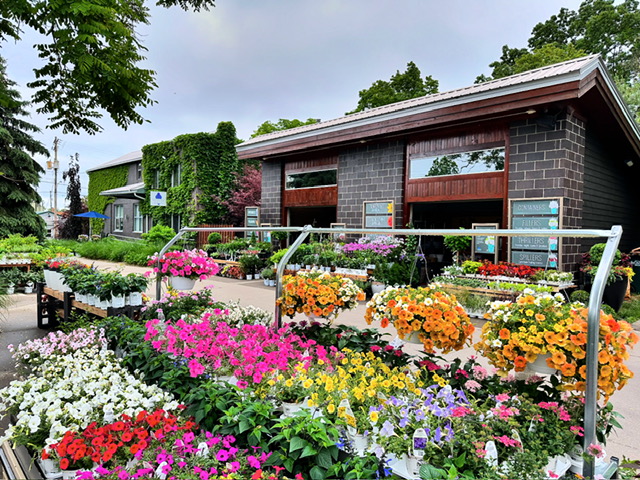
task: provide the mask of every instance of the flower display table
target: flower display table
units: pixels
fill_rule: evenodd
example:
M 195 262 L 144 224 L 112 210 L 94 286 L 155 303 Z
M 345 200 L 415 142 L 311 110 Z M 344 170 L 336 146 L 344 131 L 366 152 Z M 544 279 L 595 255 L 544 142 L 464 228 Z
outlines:
M 125 315 L 131 318 L 138 318 L 141 310 L 142 306 L 128 306 L 117 308 L 110 307 L 106 309 L 99 308 L 76 300 L 73 292 L 63 292 L 52 289 L 39 282 L 36 286 L 37 310 L 37 327 L 43 329 L 57 326 L 59 317 L 62 321 L 69 321 L 73 310 L 80 310 L 102 318 L 105 318 L 110 316 Z

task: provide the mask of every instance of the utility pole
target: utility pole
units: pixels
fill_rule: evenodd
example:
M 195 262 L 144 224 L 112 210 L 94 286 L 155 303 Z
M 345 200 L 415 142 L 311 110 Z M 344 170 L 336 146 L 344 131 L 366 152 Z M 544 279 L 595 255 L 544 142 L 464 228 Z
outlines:
M 58 180 L 57 175 L 59 166 L 58 157 L 58 147 L 60 142 L 60 138 L 54 137 L 53 147 L 54 153 L 54 158 L 53 165 L 51 165 L 51 162 L 48 162 L 48 167 L 50 170 L 53 166 L 54 174 L 54 214 L 54 218 L 53 239 L 57 238 L 58 234 L 58 220 L 57 197 L 57 192 Z

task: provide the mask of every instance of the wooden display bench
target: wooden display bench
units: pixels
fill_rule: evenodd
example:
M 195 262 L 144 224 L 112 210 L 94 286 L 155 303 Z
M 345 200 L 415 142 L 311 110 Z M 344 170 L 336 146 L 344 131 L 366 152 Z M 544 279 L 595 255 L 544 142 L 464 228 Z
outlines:
M 369 275 L 360 275 L 350 274 L 331 272 L 326 272 L 333 276 L 339 276 L 344 278 L 348 278 L 352 280 L 356 280 L 365 282 L 369 281 Z M 296 271 L 290 270 L 285 269 L 284 274 L 294 275 L 298 272 L 309 272 L 310 270 L 305 269 L 301 269 Z
M 59 323 L 58 318 L 65 322 L 71 320 L 71 314 L 73 310 L 88 313 L 103 318 L 124 315 L 130 318 L 137 318 L 143 306 L 127 306 L 120 308 L 116 308 L 110 307 L 106 309 L 99 308 L 76 300 L 73 292 L 63 292 L 51 289 L 41 282 L 36 285 L 37 307 L 37 320 L 38 328 L 49 328 L 56 327 Z
M 27 263 L 28 262 L 24 262 L 22 263 L 16 263 L 10 264 L 0 263 L 0 269 L 22 268 L 26 268 L 27 272 L 30 272 L 31 264 L 31 262 Z

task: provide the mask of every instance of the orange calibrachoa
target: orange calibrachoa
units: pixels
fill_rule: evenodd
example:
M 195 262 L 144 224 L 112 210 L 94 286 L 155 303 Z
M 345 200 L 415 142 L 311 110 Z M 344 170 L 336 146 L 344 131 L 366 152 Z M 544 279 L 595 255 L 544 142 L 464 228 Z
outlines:
M 299 272 L 296 276 L 286 275 L 282 279 L 283 287 L 282 295 L 277 301 L 283 315 L 291 317 L 298 313 L 326 318 L 335 318 L 341 310 L 351 310 L 357 306 L 357 302 L 365 300 L 365 294 L 352 280 L 338 276 L 333 276 L 327 272 L 313 270 L 309 272 Z
M 415 332 L 427 353 L 433 353 L 435 347 L 444 353 L 462 349 L 472 336 L 474 327 L 464 309 L 458 302 L 455 295 L 446 294 L 438 284 L 433 284 L 426 287 L 413 288 L 409 287 L 390 287 L 375 295 L 367 304 L 365 319 L 369 325 L 375 320 L 379 322 L 384 329 L 392 322 L 399 335 L 403 339 Z
M 526 291 L 513 302 L 493 302 L 489 311 L 485 316 L 489 321 L 482 328 L 481 341 L 474 346 L 505 376 L 511 368 L 520 373 L 540 355 L 548 354 L 547 365 L 551 368 L 555 368 L 562 381 L 558 389 L 581 392 L 585 390 L 586 371 L 587 309 L 580 303 L 567 304 L 561 295 L 548 295 L 536 296 Z M 606 402 L 616 389 L 620 390 L 633 375 L 623 362 L 629 358 L 628 348 L 637 343 L 638 337 L 627 322 L 618 320 L 601 312 L 600 318 L 598 390 Z

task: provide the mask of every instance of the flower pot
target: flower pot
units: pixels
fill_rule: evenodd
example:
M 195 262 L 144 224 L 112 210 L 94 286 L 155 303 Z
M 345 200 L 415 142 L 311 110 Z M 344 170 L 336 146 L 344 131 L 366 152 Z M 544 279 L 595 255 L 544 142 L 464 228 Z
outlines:
M 24 292 L 25 294 L 29 294 L 33 293 L 33 284 L 29 285 L 26 285 L 24 288 Z
M 269 285 L 270 287 L 274 287 L 276 286 L 276 282 L 275 279 L 270 279 L 269 281 Z
M 129 305 L 134 306 L 138 306 L 143 304 L 143 301 L 142 292 L 131 292 L 129 295 Z
M 62 480 L 71 480 L 75 479 L 78 473 L 79 472 L 83 470 L 63 470 L 61 471 L 62 475 Z
M 362 434 L 355 434 L 353 435 L 349 434 L 348 437 L 352 444 L 355 455 L 360 456 L 360 457 L 365 456 L 369 447 L 369 437 Z
M 405 343 L 416 344 L 417 344 L 421 345 L 422 343 L 419 338 L 419 332 L 415 331 L 413 331 L 408 336 L 407 334 L 403 340 Z
M 407 478 L 420 478 L 419 472 L 420 466 L 420 459 L 414 456 L 408 455 L 405 459 L 405 465 L 406 471 L 409 477 Z
M 263 278 L 263 282 L 264 286 L 269 286 L 269 280 L 265 278 L 264 280 Z
M 120 295 L 118 296 L 112 295 L 111 300 L 111 304 L 113 308 L 123 308 L 125 305 L 125 299 L 124 295 Z
M 303 409 L 304 408 L 304 404 L 303 402 L 291 403 L 286 402 L 282 402 L 283 416 L 286 417 L 291 417 L 295 415 L 295 413 Z
M 583 469 L 584 465 L 584 459 L 581 457 L 572 457 L 570 458 L 571 464 L 570 468 L 569 466 L 569 471 L 582 476 Z M 602 475 L 609 465 L 609 463 L 604 460 L 605 456 L 601 458 L 595 458 L 594 475 Z
M 75 300 L 81 303 L 83 303 L 87 304 L 88 303 L 87 294 L 75 293 Z
M 104 299 L 104 300 L 98 297 L 98 301 L 96 303 L 96 307 L 102 309 L 106 310 L 107 309 L 111 306 L 111 300 Z
M 218 375 L 220 376 L 216 376 L 216 382 L 219 383 L 227 383 L 230 385 L 237 385 L 238 381 L 238 380 L 235 376 L 231 375 Z
M 611 306 L 617 313 L 623 304 L 629 281 L 627 276 L 605 287 L 603 294 L 603 303 Z
M 372 283 L 371 288 L 373 294 L 376 294 L 382 292 L 387 287 L 382 283 L 378 283 L 380 282 L 376 283 Z
M 246 280 L 253 280 L 253 275 L 246 275 Z
M 552 356 L 548 353 L 538 355 L 535 361 L 531 363 L 527 363 L 525 367 L 525 371 L 532 373 L 545 374 L 555 374 L 557 370 L 548 366 L 546 360 Z
M 171 285 L 174 289 L 179 290 L 191 290 L 195 287 L 196 279 L 192 279 L 187 277 L 175 276 L 170 277 Z
M 50 480 L 57 479 L 62 477 L 62 472 L 59 468 L 58 462 L 51 459 L 45 459 L 37 458 L 37 462 L 45 478 Z
M 13 285 L 8 285 L 6 289 L 7 294 L 14 294 L 15 290 L 15 286 Z

